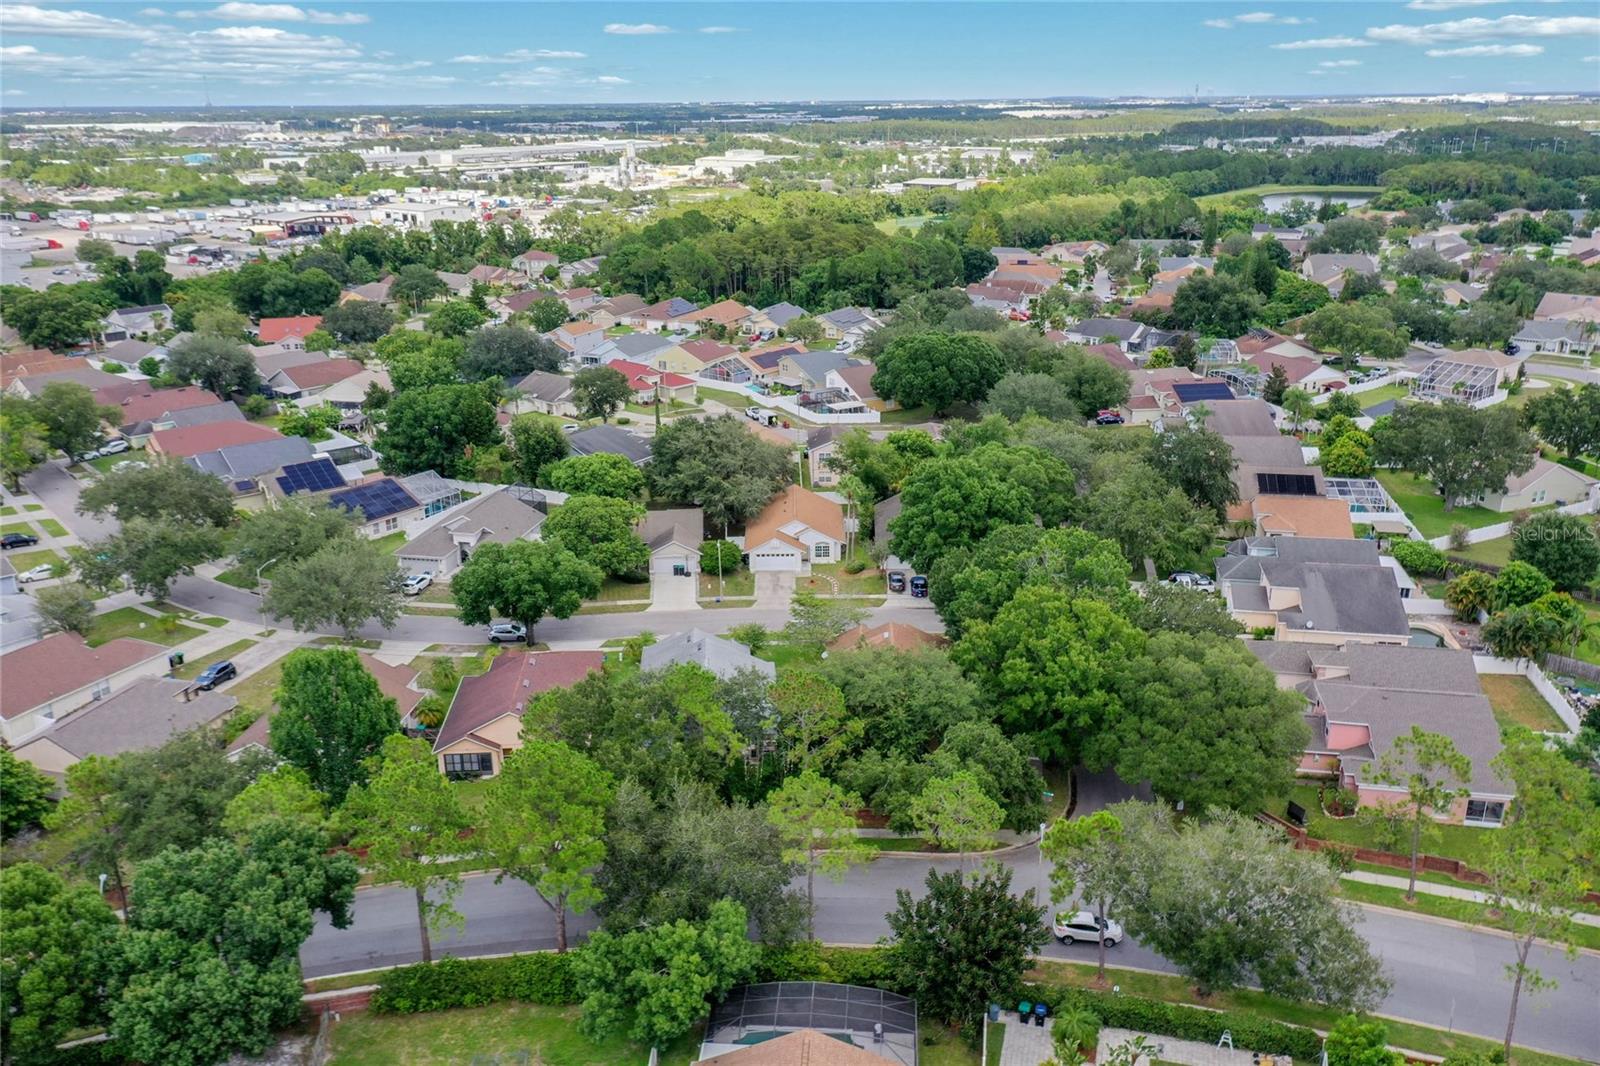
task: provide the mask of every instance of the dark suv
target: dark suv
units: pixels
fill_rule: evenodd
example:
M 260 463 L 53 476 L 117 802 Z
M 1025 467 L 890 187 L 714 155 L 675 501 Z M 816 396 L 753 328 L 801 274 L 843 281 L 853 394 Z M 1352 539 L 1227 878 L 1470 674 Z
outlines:
M 209 691 L 219 684 L 237 676 L 237 669 L 230 661 L 224 660 L 208 667 L 197 676 L 194 683 L 196 688 Z
M 0 536 L 0 548 L 9 549 L 17 547 L 36 545 L 38 541 L 37 537 L 30 534 L 13 532 Z
M 910 581 L 910 591 L 913 598 L 924 598 L 928 596 L 928 582 L 926 577 L 918 575 L 912 577 Z

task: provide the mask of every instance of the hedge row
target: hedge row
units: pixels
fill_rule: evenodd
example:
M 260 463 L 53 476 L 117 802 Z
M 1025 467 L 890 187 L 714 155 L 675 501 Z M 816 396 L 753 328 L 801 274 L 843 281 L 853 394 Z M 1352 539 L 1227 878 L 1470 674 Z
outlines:
M 417 1013 L 511 1001 L 565 1006 L 579 1002 L 571 965 L 573 954 L 534 953 L 503 958 L 478 960 L 447 958 L 431 965 L 417 964 L 385 972 L 370 1008 L 378 1013 Z M 1224 1030 L 1230 1030 L 1236 1046 L 1310 1062 L 1320 1058 L 1322 1039 L 1314 1030 L 1235 1011 L 1218 1012 L 1186 1005 L 1049 984 L 1025 985 L 1025 998 L 1048 1004 L 1054 1013 L 1078 1007 L 1095 1013 L 1104 1025 L 1215 1045 Z M 756 978 L 762 981 L 824 981 L 896 990 L 884 952 L 878 949 L 830 948 L 808 942 L 764 950 Z
M 432 964 L 415 964 L 385 972 L 369 1008 L 378 1013 L 417 1013 L 511 1001 L 563 1006 L 579 1002 L 569 954 L 534 953 L 494 959 L 468 959 L 446 958 Z
M 1027 998 L 1048 1004 L 1054 1014 L 1070 1008 L 1083 1008 L 1097 1015 L 1104 1026 L 1132 1030 L 1215 1045 L 1224 1031 L 1231 1031 L 1235 1046 L 1267 1054 L 1290 1056 L 1297 1061 L 1312 1062 L 1320 1060 L 1323 1039 L 1311 1028 L 1273 1021 L 1251 1013 L 1213 1010 L 1126 995 L 1119 995 L 1053 985 L 1027 985 Z

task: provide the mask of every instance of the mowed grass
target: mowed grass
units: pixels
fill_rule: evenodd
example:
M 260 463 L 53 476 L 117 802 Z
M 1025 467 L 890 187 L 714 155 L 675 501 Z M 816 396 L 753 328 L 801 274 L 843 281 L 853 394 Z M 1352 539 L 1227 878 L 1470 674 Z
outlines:
M 1507 536 L 1470 545 L 1463 549 L 1448 549 L 1448 553 L 1451 557 L 1460 558 L 1487 565 L 1502 567 L 1511 561 L 1511 553 L 1513 545 L 1513 537 Z
M 1399 401 L 1411 394 L 1408 385 L 1395 383 L 1384 385 L 1378 388 L 1358 393 L 1351 393 L 1359 403 L 1363 411 L 1390 401 Z
M 49 535 L 55 537 L 65 537 L 69 535 L 69 531 L 57 520 L 50 518 L 35 519 L 43 531 Z
M 1307 811 L 1307 831 L 1311 837 L 1382 851 L 1373 827 L 1360 818 L 1332 818 L 1322 813 L 1316 785 L 1301 781 L 1292 788 L 1289 795 L 1267 803 L 1264 809 L 1279 817 L 1285 816 L 1285 799 L 1292 799 Z M 1424 845 L 1427 854 L 1456 859 L 1481 870 L 1495 830 L 1454 825 L 1437 825 L 1438 834 Z
M 55 564 L 63 561 L 63 557 L 56 551 L 49 549 L 39 549 L 26 552 L 8 554 L 6 557 L 18 572 L 25 571 L 44 564 Z
M 1514 726 L 1521 726 L 1537 732 L 1566 732 L 1566 727 L 1544 699 L 1527 679 L 1519 675 L 1497 675 L 1490 674 L 1480 676 L 1480 683 L 1491 704 L 1497 723 L 1504 729 Z
M 1344 880 L 1340 884 L 1340 895 L 1352 901 L 1397 909 L 1493 929 L 1504 929 L 1507 923 L 1485 904 L 1472 901 L 1432 895 L 1419 890 L 1415 902 L 1406 902 L 1404 888 Z M 1572 942 L 1583 948 L 1600 949 L 1600 928 L 1576 923 Z M 1395 876 L 1406 877 L 1406 870 L 1392 871 Z
M 1445 510 L 1444 501 L 1429 481 L 1412 474 L 1395 470 L 1379 470 L 1375 475 L 1387 492 L 1409 517 L 1424 537 L 1430 538 L 1447 535 L 1456 524 L 1477 528 L 1511 520 L 1509 515 L 1478 506 L 1459 506 L 1449 511 Z
M 612 1066 L 624 1063 L 646 1063 L 650 1048 L 618 1036 L 597 1042 L 577 1031 L 578 1008 L 517 1004 L 500 1004 L 486 1007 L 401 1016 L 361 1013 L 348 1015 L 332 1027 L 330 1066 L 453 1066 L 469 1061 L 493 1061 L 489 1056 L 506 1056 L 505 1061 L 530 1061 L 547 1066 Z M 697 1028 L 663 1049 L 660 1061 L 668 1066 L 686 1066 L 696 1059 L 701 1035 Z
M 96 616 L 85 641 L 93 648 L 118 638 L 129 637 L 169 646 L 174 646 L 201 635 L 203 631 L 180 623 L 176 614 L 168 614 L 157 617 L 135 607 L 129 606 Z

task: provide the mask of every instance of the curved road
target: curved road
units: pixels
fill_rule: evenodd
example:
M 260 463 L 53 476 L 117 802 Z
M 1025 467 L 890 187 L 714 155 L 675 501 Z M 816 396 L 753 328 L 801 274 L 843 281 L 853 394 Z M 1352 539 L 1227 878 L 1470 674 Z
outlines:
M 1512 943 L 1500 935 L 1369 909 L 1360 930 L 1383 960 L 1394 985 L 1381 1013 L 1497 1039 L 1502 1037 L 1510 990 L 1502 969 L 1512 958 Z M 413 962 L 421 958 L 414 899 L 409 889 L 380 887 L 359 891 L 351 928 L 335 931 L 322 916 L 300 954 L 306 977 L 315 977 Z M 1533 964 L 1560 984 L 1555 990 L 1523 999 L 1517 1031 L 1518 1044 L 1590 1060 L 1600 1057 L 1600 958 L 1586 954 L 1571 962 L 1551 949 L 1535 948 Z M 456 905 L 468 917 L 463 928 L 435 937 L 435 954 L 484 955 L 554 947 L 553 916 L 528 886 L 509 878 L 497 884 L 492 874 L 468 875 Z M 920 896 L 928 866 L 952 869 L 956 861 L 886 856 L 851 872 L 840 884 L 818 878 L 817 937 L 829 943 L 870 944 L 888 932 L 884 914 L 892 909 L 899 888 Z M 1108 951 L 1108 961 L 1115 965 L 1173 972 L 1172 964 L 1130 939 Z M 1045 870 L 1031 846 L 1007 857 L 1018 890 L 1044 887 Z M 1093 963 L 1097 951 L 1090 945 L 1064 946 L 1053 942 L 1044 949 L 1047 956 Z M 569 929 L 578 936 L 595 926 L 593 915 L 569 917 Z

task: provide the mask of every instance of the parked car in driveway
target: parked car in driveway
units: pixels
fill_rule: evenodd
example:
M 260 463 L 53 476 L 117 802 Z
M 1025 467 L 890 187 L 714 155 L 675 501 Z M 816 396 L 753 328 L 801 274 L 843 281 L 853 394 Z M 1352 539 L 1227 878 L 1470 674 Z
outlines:
M 512 622 L 493 623 L 489 628 L 489 639 L 492 644 L 498 644 L 506 642 L 527 642 L 527 633 L 523 624 Z
M 34 545 L 38 544 L 38 537 L 31 534 L 14 532 L 0 536 L 0 548 L 7 549 Z
M 209 691 L 219 684 L 236 677 L 238 672 L 234 664 L 229 660 L 223 660 L 209 666 L 198 675 L 194 682 L 194 686 L 200 689 Z
M 919 575 L 911 577 L 910 584 L 910 591 L 913 598 L 925 598 L 929 594 L 927 577 Z
M 1115 946 L 1124 938 L 1124 931 L 1121 925 L 1113 920 L 1101 918 L 1086 909 L 1069 914 L 1058 914 L 1052 926 L 1052 934 L 1063 944 L 1080 942 L 1097 944 L 1103 938 L 1107 946 Z
M 1166 583 L 1187 587 L 1202 589 L 1211 589 L 1215 588 L 1215 583 L 1211 577 L 1191 571 L 1178 571 L 1169 576 Z
M 888 576 L 888 588 L 890 592 L 897 593 L 905 593 L 907 586 L 906 575 L 900 571 L 891 571 Z
M 432 584 L 432 575 L 430 571 L 408 577 L 402 585 L 402 591 L 404 595 L 413 596 L 418 595 Z
M 1098 412 L 1094 420 L 1094 424 L 1103 426 L 1110 425 L 1120 425 L 1124 424 L 1125 420 L 1121 414 L 1114 410 L 1104 409 Z
M 118 438 L 107 442 L 96 451 L 96 457 L 102 457 L 127 452 L 131 447 L 127 440 Z
M 51 564 L 43 564 L 18 573 L 16 576 L 19 583 L 26 583 L 48 579 L 53 575 L 54 569 Z

